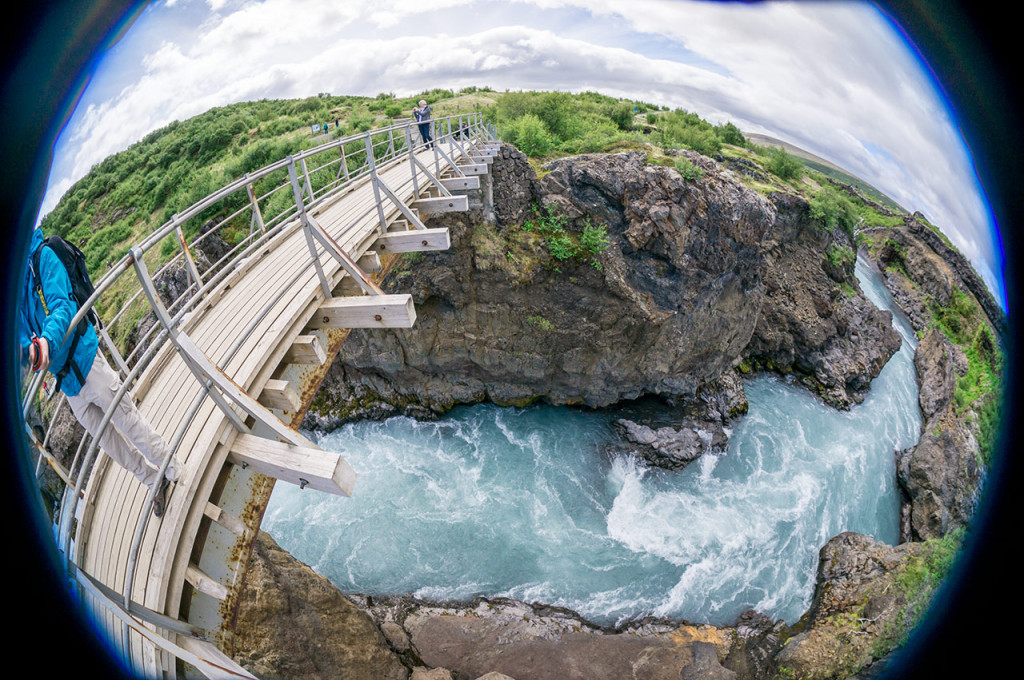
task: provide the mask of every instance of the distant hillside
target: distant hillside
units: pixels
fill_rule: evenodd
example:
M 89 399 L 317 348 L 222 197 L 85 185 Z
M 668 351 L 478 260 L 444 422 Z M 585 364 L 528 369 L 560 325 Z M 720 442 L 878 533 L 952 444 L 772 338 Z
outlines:
M 766 135 L 755 133 L 744 133 L 745 137 L 753 143 L 764 146 L 773 146 L 781 148 L 798 157 L 810 168 L 830 178 L 856 187 L 865 195 L 894 210 L 903 213 L 909 212 L 886 195 L 865 181 L 851 174 L 844 169 L 824 159 L 790 143 Z

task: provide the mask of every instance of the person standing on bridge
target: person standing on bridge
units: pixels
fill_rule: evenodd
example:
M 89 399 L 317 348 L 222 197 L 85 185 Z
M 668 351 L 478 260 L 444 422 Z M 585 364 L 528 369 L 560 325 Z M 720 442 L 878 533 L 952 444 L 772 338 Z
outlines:
M 20 343 L 24 357 L 33 371 L 50 371 L 55 375 L 74 416 L 93 437 L 122 382 L 98 350 L 98 338 L 95 329 L 86 322 L 85 332 L 80 335 L 74 332 L 65 340 L 70 323 L 78 311 L 68 272 L 57 255 L 48 247 L 44 247 L 41 230 L 35 229 L 32 236 L 20 311 Z M 161 517 L 166 506 L 168 486 L 180 478 L 181 464 L 171 455 L 168 445 L 140 413 L 129 395 L 125 395 L 120 401 L 100 441 L 102 448 L 117 463 L 132 473 L 149 488 L 158 487 L 152 508 L 157 517 Z M 163 479 L 158 478 L 159 468 L 170 457 Z M 35 267 L 33 255 L 39 249 L 38 272 L 33 271 Z
M 417 122 L 421 137 L 427 148 L 432 148 L 433 144 L 433 140 L 430 131 L 432 110 L 425 100 L 420 100 L 418 107 L 413 110 L 414 117 Z

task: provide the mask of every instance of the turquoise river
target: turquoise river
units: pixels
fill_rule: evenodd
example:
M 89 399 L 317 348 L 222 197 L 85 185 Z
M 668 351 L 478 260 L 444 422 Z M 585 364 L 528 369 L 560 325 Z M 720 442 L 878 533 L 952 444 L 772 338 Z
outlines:
M 704 456 L 680 472 L 646 468 L 627 455 L 609 455 L 616 413 L 547 406 L 518 409 L 481 405 L 457 408 L 438 422 L 421 422 L 402 417 L 347 425 L 331 433 L 305 433 L 324 448 L 341 452 L 359 474 L 353 498 L 335 497 L 278 483 L 262 525 L 284 547 L 347 593 L 411 595 L 438 600 L 501 596 L 567 607 L 598 623 L 616 624 L 649 615 L 726 625 L 750 607 L 794 623 L 811 603 L 819 548 L 832 536 L 850 529 L 893 544 L 898 540 L 898 502 L 893 451 L 916 444 L 921 427 L 912 354 L 916 343 L 911 329 L 895 315 L 904 344 L 875 381 L 866 400 L 848 411 L 835 411 L 806 390 L 777 377 L 759 376 L 745 382 L 750 412 L 734 424 L 727 453 Z M 894 308 L 876 273 L 858 260 L 857 272 L 866 295 L 881 308 Z

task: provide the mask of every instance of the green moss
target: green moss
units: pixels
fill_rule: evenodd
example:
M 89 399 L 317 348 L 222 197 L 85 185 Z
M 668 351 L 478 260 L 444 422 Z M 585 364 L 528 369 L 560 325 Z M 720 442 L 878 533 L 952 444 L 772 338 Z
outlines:
M 530 315 L 526 317 L 526 321 L 544 331 L 549 332 L 555 329 L 554 324 L 544 317 L 540 315 Z

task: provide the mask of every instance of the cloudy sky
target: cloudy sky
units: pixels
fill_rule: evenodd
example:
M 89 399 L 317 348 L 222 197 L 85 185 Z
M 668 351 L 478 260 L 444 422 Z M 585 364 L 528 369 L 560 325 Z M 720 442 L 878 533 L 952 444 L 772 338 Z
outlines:
M 993 224 L 967 150 L 947 106 L 912 47 L 874 6 L 857 2 L 740 4 L 658 0 L 160 0 L 150 4 L 102 60 L 58 142 L 42 215 L 49 211 L 67 188 L 106 156 L 126 148 L 154 129 L 228 103 L 265 98 L 301 98 L 319 93 L 371 95 L 389 91 L 404 97 L 434 87 L 490 86 L 495 89 L 593 90 L 694 111 L 714 123 L 732 121 L 744 131 L 773 135 L 839 164 L 939 226 L 972 261 L 1001 300 L 1003 262 L 993 237 Z

